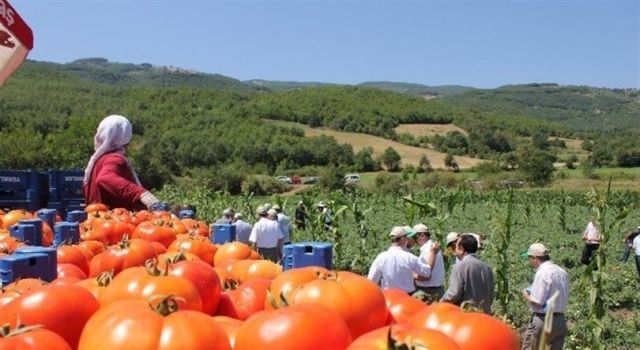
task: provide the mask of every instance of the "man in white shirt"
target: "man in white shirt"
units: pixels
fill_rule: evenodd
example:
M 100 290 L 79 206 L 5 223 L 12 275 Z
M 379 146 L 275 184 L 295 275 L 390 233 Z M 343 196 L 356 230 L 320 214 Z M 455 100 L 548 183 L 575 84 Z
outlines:
M 637 235 L 634 239 L 632 245 L 632 246 L 635 250 L 635 258 L 636 266 L 638 273 L 639 277 L 640 275 L 640 235 Z
M 545 313 L 549 311 L 553 313 L 551 332 L 547 338 L 546 348 L 553 350 L 562 350 L 567 332 L 567 327 L 564 314 L 568 303 L 569 291 L 569 277 L 566 271 L 557 265 L 550 261 L 549 250 L 541 243 L 534 243 L 529 248 L 527 252 L 522 255 L 527 255 L 532 266 L 537 269 L 531 288 L 523 290 L 523 297 L 527 302 L 533 314 L 532 318 L 523 335 L 522 349 L 538 350 L 540 339 L 544 326 Z M 548 310 L 550 298 L 557 293 L 552 310 Z
M 430 277 L 426 278 L 422 276 L 418 276 L 416 279 L 416 290 L 424 292 L 427 296 L 427 302 L 430 303 L 437 301 L 444 295 L 444 288 L 445 270 L 442 252 L 438 251 L 437 252 L 435 259 Z M 429 228 L 423 224 L 418 224 L 413 227 L 413 230 L 416 234 L 416 241 L 420 248 L 420 253 L 419 258 L 424 262 L 428 261 L 432 254 L 431 249 L 435 243 L 431 238 Z
M 265 259 L 278 263 L 282 257 L 283 235 L 280 226 L 277 221 L 269 219 L 267 216 L 267 211 L 264 205 L 257 208 L 257 213 L 260 218 L 255 224 L 252 229 L 249 237 L 249 241 L 252 248 L 257 250 L 263 257 Z
M 272 207 L 277 213 L 277 220 L 280 225 L 283 235 L 283 240 L 284 244 L 289 244 L 290 242 L 290 238 L 291 226 L 289 217 L 282 212 L 282 209 L 280 205 L 277 204 Z
M 591 261 L 595 252 L 599 248 L 601 237 L 600 233 L 597 227 L 597 222 L 595 218 L 591 218 L 584 232 L 583 233 L 582 238 L 585 242 L 581 257 L 581 263 L 585 265 L 589 265 Z
M 249 244 L 249 237 L 252 230 L 252 225 L 242 219 L 242 213 L 234 213 L 234 220 L 233 224 L 236 228 L 236 240 L 245 244 Z
M 430 276 L 432 266 L 439 248 L 439 244 L 434 244 L 432 248 L 432 253 L 430 259 L 426 263 L 411 253 L 405 250 L 408 240 L 406 232 L 404 228 L 397 226 L 392 228 L 389 236 L 391 240 L 391 246 L 385 251 L 379 254 L 373 262 L 368 273 L 368 279 L 374 282 L 384 288 L 398 288 L 410 294 L 414 292 L 415 288 L 413 274 L 421 276 Z

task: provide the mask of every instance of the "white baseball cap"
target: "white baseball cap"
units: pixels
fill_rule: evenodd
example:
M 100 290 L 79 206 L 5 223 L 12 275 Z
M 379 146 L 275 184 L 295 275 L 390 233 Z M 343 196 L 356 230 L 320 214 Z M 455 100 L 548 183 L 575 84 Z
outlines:
M 406 235 L 406 232 L 404 228 L 399 226 L 396 226 L 392 228 L 389 234 L 389 237 L 394 238 L 399 238 Z
M 529 246 L 529 247 L 526 253 L 521 254 L 527 256 L 531 256 L 538 257 L 547 256 L 549 255 L 549 251 L 545 245 L 541 243 L 534 243 Z
M 427 233 L 429 232 L 429 228 L 424 224 L 421 223 L 417 224 L 413 227 L 413 231 L 414 231 L 417 233 Z
M 446 237 L 446 242 L 445 246 L 447 246 L 452 243 L 456 241 L 459 238 L 460 234 L 456 232 L 450 232 Z

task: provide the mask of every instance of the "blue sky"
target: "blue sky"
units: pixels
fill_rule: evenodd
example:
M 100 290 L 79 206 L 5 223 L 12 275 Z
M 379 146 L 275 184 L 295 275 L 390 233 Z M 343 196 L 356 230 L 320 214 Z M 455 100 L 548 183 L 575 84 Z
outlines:
M 167 65 L 226 75 L 243 80 L 257 78 L 273 80 L 315 81 L 352 84 L 372 80 L 402 81 L 431 85 L 456 84 L 490 88 L 506 84 L 541 82 L 609 87 L 640 87 L 640 1 L 377 1 L 236 1 L 46 0 L 9 0 L 34 31 L 35 49 L 28 55 L 31 59 L 63 63 L 86 57 L 102 57 L 119 62 Z

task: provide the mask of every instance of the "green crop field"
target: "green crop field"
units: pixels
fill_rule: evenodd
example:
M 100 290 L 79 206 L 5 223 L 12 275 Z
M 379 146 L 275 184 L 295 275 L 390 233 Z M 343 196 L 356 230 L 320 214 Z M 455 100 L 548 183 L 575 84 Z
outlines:
M 552 250 L 551 259 L 568 270 L 571 278 L 571 290 L 568 313 L 570 332 L 566 345 L 567 349 L 640 349 L 640 307 L 639 280 L 633 261 L 623 264 L 618 261 L 623 249 L 623 237 L 640 223 L 640 192 L 608 192 L 605 188 L 576 192 L 529 190 L 476 192 L 470 190 L 430 189 L 405 196 L 376 194 L 358 190 L 327 192 L 308 191 L 291 197 L 272 197 L 232 196 L 197 188 L 184 191 L 173 187 L 165 187 L 159 195 L 165 200 L 175 203 L 188 203 L 196 205 L 202 219 L 211 222 L 228 205 L 247 214 L 252 213 L 258 204 L 266 202 L 282 204 L 287 215 L 292 216 L 298 200 L 303 200 L 310 209 L 320 201 L 328 203 L 335 213 L 332 230 L 323 230 L 321 222 L 322 217 L 309 210 L 311 217 L 306 230 L 293 232 L 293 241 L 328 241 L 334 243 L 334 268 L 366 274 L 373 258 L 388 246 L 387 233 L 392 226 L 422 222 L 427 224 L 440 240 L 448 232 L 475 232 L 484 236 L 483 249 L 479 255 L 493 266 L 496 274 L 496 298 L 493 305 L 496 315 L 505 319 L 518 329 L 527 324 L 530 314 L 521 296 L 521 290 L 531 283 L 534 271 L 520 255 L 532 242 L 542 241 Z M 596 262 L 588 267 L 580 265 L 581 234 L 590 216 L 598 217 L 605 239 Z

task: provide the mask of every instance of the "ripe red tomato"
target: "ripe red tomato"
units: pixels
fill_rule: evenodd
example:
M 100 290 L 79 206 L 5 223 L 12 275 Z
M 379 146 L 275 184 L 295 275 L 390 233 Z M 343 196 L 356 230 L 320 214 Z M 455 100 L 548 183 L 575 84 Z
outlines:
M 392 288 L 390 289 L 383 289 L 383 291 L 391 323 L 403 323 L 407 321 L 416 313 L 428 305 L 421 301 L 410 296 L 405 292 L 399 289 Z
M 144 349 L 171 350 L 201 350 L 210 349 L 231 350 L 228 337 L 222 328 L 211 317 L 200 312 L 187 310 L 171 312 L 170 308 L 164 307 L 157 311 L 151 308 L 147 302 L 127 300 L 115 302 L 100 309 L 87 323 L 82 332 L 78 350 Z
M 388 313 L 383 293 L 378 286 L 366 278 L 351 272 L 339 271 L 328 279 L 316 279 L 306 283 L 293 290 L 287 300 L 291 306 L 306 303 L 315 303 L 325 305 L 338 313 L 346 322 L 349 327 L 354 338 L 370 331 L 386 325 Z
M 332 350 L 345 349 L 351 341 L 351 335 L 349 329 L 342 318 L 334 311 L 322 305 L 316 304 L 302 304 L 276 310 L 264 311 L 247 320 L 237 333 L 234 350 L 279 349 Z
M 188 279 L 197 289 L 202 300 L 202 312 L 212 316 L 218 306 L 221 292 L 221 287 L 217 273 L 213 267 L 201 261 L 181 261 L 172 265 L 169 270 L 169 275 Z
M 221 296 L 218 307 L 215 314 L 235 318 L 241 320 L 245 320 L 255 313 L 264 310 L 267 289 L 272 281 L 261 278 L 256 278 L 247 281 L 239 285 L 236 289 L 224 292 Z
M 24 294 L 32 289 L 45 285 L 46 285 L 46 282 L 42 280 L 33 278 L 26 278 L 17 280 L 3 287 L 0 296 L 0 307 L 6 304 L 23 294 Z
M 94 295 L 99 302 L 103 294 L 107 287 L 111 282 L 113 278 L 113 274 L 110 270 L 109 272 L 104 272 L 100 274 L 94 278 L 90 278 L 79 281 L 74 284 L 81 287 L 86 289 Z
M 87 275 L 78 267 L 75 265 L 67 263 L 57 263 L 57 278 L 66 277 L 71 277 L 81 279 L 86 279 Z
M 147 260 L 156 258 L 156 252 L 151 245 L 147 241 L 139 239 L 123 240 L 123 241 L 117 245 L 110 246 L 107 250 L 95 256 L 90 263 L 90 277 L 95 277 L 103 272 L 111 271 L 115 274 L 119 273 L 124 269 L 131 267 L 144 265 Z
M 217 247 L 207 238 L 199 236 L 180 235 L 176 240 L 171 243 L 166 251 L 171 252 L 178 252 L 183 251 L 197 255 L 200 259 L 210 265 L 213 265 L 213 260 L 217 250 Z
M 209 238 L 210 231 L 208 226 L 205 222 L 199 221 L 189 218 L 185 218 L 180 220 L 185 226 L 189 234 L 193 234 L 204 237 Z
M 87 205 L 85 208 L 85 212 L 89 213 L 100 212 L 104 212 L 108 211 L 108 209 L 106 205 L 101 203 L 94 203 Z
M 277 277 L 282 271 L 282 266 L 267 260 L 239 260 L 231 263 L 228 269 L 229 274 L 232 279 L 242 282 L 255 278 L 263 278 L 271 280 Z
M 23 350 L 36 349 L 59 350 L 72 350 L 69 345 L 61 336 L 56 333 L 46 329 L 37 327 L 27 330 L 27 326 L 23 328 L 19 328 L 9 332 L 10 333 L 0 335 L 0 350 Z
M 395 349 L 426 349 L 449 350 L 461 350 L 461 348 L 451 339 L 439 331 L 428 329 L 411 327 L 406 325 L 398 324 L 399 325 L 386 326 L 367 333 L 355 339 L 346 350 L 385 350 L 390 348 Z M 391 341 L 395 344 L 394 348 L 389 346 L 389 335 L 391 336 Z
M 55 286 L 47 285 L 33 289 L 11 301 L 0 309 L 0 324 L 8 324 L 12 327 L 16 327 L 17 323 L 25 325 L 40 325 L 56 333 L 66 340 L 72 348 L 76 348 L 82 330 L 86 322 L 99 308 L 98 302 L 92 294 L 83 288 L 72 285 L 63 285 Z
M 176 239 L 176 233 L 173 228 L 173 224 L 169 221 L 161 220 L 150 220 L 138 224 L 133 233 L 133 238 L 138 238 L 150 241 L 157 241 L 167 247 Z
M 518 336 L 508 325 L 497 319 L 483 313 L 473 312 L 462 312 L 460 308 L 452 304 L 444 303 L 436 303 L 430 305 L 417 313 L 409 320 L 408 324 L 414 327 L 419 327 L 438 330 L 453 339 L 463 350 L 474 349 L 511 350 L 520 348 Z
M 63 245 L 57 249 L 57 262 L 62 264 L 66 263 L 71 264 L 76 266 L 85 273 L 85 275 L 89 274 L 89 263 L 90 259 L 86 257 L 92 252 L 78 246 L 67 245 Z
M 214 266 L 221 266 L 226 262 L 234 260 L 253 259 L 259 259 L 259 255 L 256 251 L 252 250 L 249 246 L 241 242 L 233 241 L 235 242 L 226 243 L 219 247 L 215 255 L 214 260 Z
M 214 316 L 213 318 L 215 322 L 221 326 L 227 335 L 232 348 L 235 346 L 235 340 L 238 332 L 244 323 L 243 321 L 233 318 L 225 316 Z
M 138 300 L 150 302 L 153 297 L 173 295 L 175 297 L 181 309 L 186 309 L 200 311 L 202 310 L 202 300 L 197 289 L 188 279 L 180 277 L 167 275 L 162 271 L 157 271 L 154 262 L 144 267 L 134 267 L 126 269 L 116 276 L 113 279 L 102 295 L 100 302 L 102 306 L 121 300 Z

